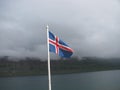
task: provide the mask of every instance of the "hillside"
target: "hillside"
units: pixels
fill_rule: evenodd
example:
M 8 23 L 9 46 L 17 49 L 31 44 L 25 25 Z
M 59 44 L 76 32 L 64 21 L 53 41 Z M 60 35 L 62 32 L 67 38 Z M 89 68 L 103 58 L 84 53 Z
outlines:
M 114 59 L 116 58 L 109 59 L 97 58 L 85 57 L 81 59 L 76 58 L 72 58 L 68 60 L 68 59 L 55 60 L 51 60 L 51 68 L 52 74 L 61 74 L 74 73 L 91 72 L 95 71 L 112 70 L 116 70 L 120 69 L 120 59 L 118 58 Z M 17 60 L 9 60 L 8 57 L 1 57 L 0 60 L 0 77 L 11 76 L 20 76 L 37 75 L 46 75 L 48 71 L 47 70 L 47 60 L 45 61 L 39 60 L 41 59 L 34 58 L 30 58 L 20 59 L 16 61 Z

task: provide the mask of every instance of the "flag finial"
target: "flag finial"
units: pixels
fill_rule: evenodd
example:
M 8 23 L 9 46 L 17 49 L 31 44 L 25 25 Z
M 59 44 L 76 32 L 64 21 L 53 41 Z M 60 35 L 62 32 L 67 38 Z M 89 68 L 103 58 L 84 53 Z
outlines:
M 46 27 L 47 31 L 49 28 L 48 24 Z

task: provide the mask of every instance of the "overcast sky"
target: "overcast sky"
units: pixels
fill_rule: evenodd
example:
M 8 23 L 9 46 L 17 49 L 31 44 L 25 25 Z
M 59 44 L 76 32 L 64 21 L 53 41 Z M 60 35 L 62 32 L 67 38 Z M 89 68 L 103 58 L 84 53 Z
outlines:
M 46 26 L 48 23 L 49 27 L 50 31 L 51 31 L 58 36 L 74 49 L 74 56 L 85 57 L 83 56 L 100 57 L 120 57 L 120 1 L 118 0 L 0 0 L 0 56 L 8 56 L 27 57 L 25 56 L 35 57 L 46 58 L 47 56 L 46 34 Z M 57 57 L 59 57 L 52 54 L 52 58 Z

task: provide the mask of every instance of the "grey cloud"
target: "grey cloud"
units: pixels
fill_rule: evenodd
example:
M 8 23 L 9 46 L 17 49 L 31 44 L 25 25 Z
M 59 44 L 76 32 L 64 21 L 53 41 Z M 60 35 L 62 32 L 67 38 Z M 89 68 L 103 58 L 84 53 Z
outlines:
M 47 23 L 50 27 L 50 30 L 61 38 L 69 44 L 74 50 L 75 51 L 74 56 L 89 56 L 110 57 L 119 57 L 120 51 L 120 40 L 119 42 L 120 34 L 120 30 L 119 32 L 120 26 L 120 19 L 120 3 L 116 0 L 62 0 L 30 0 L 18 0 L 20 1 L 12 0 L 2 0 L 0 3 L 2 4 L 0 7 L 0 12 L 1 10 L 0 17 L 0 55 L 21 56 L 28 56 L 45 58 L 47 57 L 46 32 L 46 27 Z M 52 57 L 56 57 L 53 54 Z

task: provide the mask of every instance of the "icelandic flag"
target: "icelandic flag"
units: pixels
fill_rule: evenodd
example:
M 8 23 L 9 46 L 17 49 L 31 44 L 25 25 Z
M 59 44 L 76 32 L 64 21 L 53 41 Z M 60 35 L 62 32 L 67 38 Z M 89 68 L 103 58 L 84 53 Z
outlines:
M 68 58 L 73 54 L 73 50 L 65 43 L 60 39 L 58 38 L 60 37 L 58 37 L 49 31 L 49 51 L 57 54 L 58 55 L 62 57 Z

